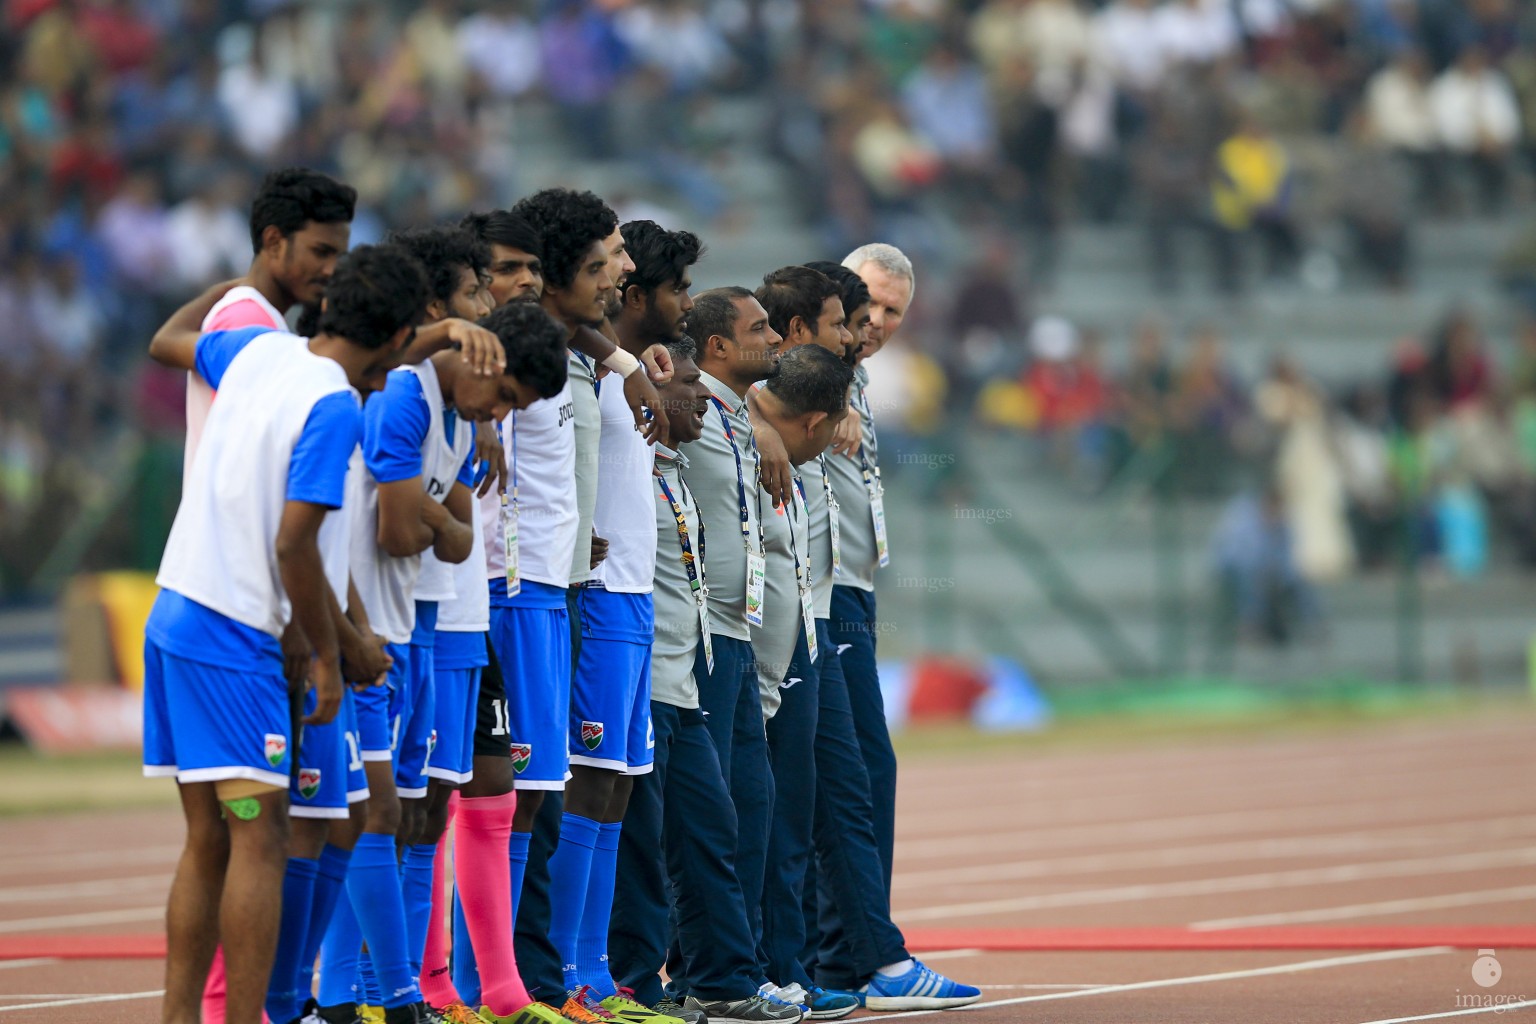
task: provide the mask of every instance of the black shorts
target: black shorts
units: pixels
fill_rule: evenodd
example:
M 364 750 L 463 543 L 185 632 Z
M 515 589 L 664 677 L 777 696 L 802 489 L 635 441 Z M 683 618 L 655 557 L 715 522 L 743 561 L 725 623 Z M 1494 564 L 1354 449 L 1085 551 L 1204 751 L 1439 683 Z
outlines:
M 489 662 L 481 671 L 473 754 L 477 757 L 510 757 L 509 723 L 504 680 L 493 645 L 486 634 Z

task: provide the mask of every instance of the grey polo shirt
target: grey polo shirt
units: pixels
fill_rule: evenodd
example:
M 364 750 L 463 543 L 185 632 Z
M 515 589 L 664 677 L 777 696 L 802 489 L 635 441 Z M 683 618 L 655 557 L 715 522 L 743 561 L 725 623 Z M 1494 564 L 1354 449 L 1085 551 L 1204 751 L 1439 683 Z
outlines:
M 712 403 L 705 415 L 702 437 L 689 445 L 687 463 L 680 472 L 692 492 L 709 537 L 710 587 L 708 599 L 713 634 L 750 642 L 753 638 L 746 621 L 746 560 L 748 543 L 753 551 L 760 550 L 757 511 L 757 461 L 744 401 L 717 379 L 704 372 L 702 380 L 725 410 Z M 741 494 L 744 489 L 747 514 L 747 544 L 743 543 Z
M 666 489 L 683 510 L 688 541 L 701 581 L 713 585 L 705 572 L 703 555 L 708 545 L 718 537 L 719 530 L 707 537 L 702 530 L 697 505 L 679 470 L 689 459 L 659 444 L 655 451 L 655 465 L 658 476 L 653 478 L 657 548 L 654 588 L 655 632 L 651 656 L 651 699 L 680 708 L 699 708 L 699 690 L 694 674 L 696 651 L 701 641 L 701 627 L 684 560 L 684 549 L 676 515 Z
M 779 687 L 784 681 L 799 637 L 804 631 L 796 568 L 797 560 L 803 572 L 811 571 L 807 516 L 803 504 L 796 499 L 784 507 L 774 508 L 770 497 L 758 486 L 756 499 L 761 505 L 765 535 L 766 571 L 762 626 L 751 628 L 753 647 L 757 662 L 760 688 L 765 716 L 770 718 L 780 703 Z
M 833 583 L 872 592 L 878 560 L 870 492 L 861 469 L 860 450 L 850 456 L 830 453 L 826 456 L 827 472 L 832 481 L 833 493 L 840 506 L 840 570 Z M 860 417 L 862 429 L 862 452 L 873 478 L 878 467 L 878 445 L 874 423 L 865 392 L 868 381 L 868 371 L 861 365 L 855 369 L 855 379 L 850 394 L 850 414 L 856 412 Z
M 809 518 L 809 544 L 812 573 L 812 593 L 816 619 L 830 619 L 830 606 L 833 584 L 833 543 L 828 496 L 829 481 L 823 467 L 831 457 L 825 453 L 797 467 L 797 476 L 803 490 Z
M 600 438 L 601 432 L 601 413 L 595 388 L 596 379 L 589 359 L 571 350 L 568 354 L 568 372 L 574 408 L 575 444 L 575 471 L 577 506 L 579 518 L 570 579 L 572 585 L 591 579 L 591 542 L 597 494 Z M 611 373 L 603 382 L 610 386 L 623 386 L 619 378 Z

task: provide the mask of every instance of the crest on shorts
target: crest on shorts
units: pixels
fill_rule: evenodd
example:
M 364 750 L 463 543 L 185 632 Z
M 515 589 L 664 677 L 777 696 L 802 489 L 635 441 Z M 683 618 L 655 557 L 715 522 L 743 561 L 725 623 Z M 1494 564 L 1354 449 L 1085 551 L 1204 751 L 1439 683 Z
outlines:
M 298 778 L 298 787 L 301 796 L 306 799 L 313 799 L 320 789 L 322 771 L 317 768 L 301 768 Z
M 601 744 L 604 732 L 604 724 L 600 722 L 583 721 L 581 725 L 580 736 L 583 743 L 588 750 L 594 750 Z
M 427 746 L 427 753 L 429 758 L 435 749 L 438 741 L 438 733 L 436 729 L 433 729 L 428 737 Z
M 264 752 L 267 760 L 271 766 L 275 767 L 281 764 L 286 756 L 288 744 L 287 738 L 280 734 L 266 734 Z
M 527 770 L 531 761 L 531 744 L 519 743 L 511 743 L 510 748 L 510 754 L 514 771 L 519 774 Z

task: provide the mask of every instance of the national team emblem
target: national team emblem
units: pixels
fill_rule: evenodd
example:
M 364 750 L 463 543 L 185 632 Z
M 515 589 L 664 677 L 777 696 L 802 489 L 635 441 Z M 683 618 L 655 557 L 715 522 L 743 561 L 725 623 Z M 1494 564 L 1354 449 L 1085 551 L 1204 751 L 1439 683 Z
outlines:
M 265 734 L 265 757 L 273 767 L 280 765 L 286 757 L 288 742 L 285 736 L 278 734 Z
M 435 748 L 438 741 L 438 735 L 437 730 L 433 729 L 430 734 L 427 744 L 427 751 L 429 759 Z
M 531 761 L 531 744 L 513 743 L 510 747 L 510 754 L 514 771 L 519 774 L 527 770 Z
M 599 722 L 582 721 L 580 735 L 583 743 L 589 751 L 594 750 L 601 744 L 604 732 L 604 724 Z
M 320 789 L 322 773 L 320 769 L 312 768 L 302 768 L 299 773 L 298 782 L 299 792 L 304 799 L 313 799 Z

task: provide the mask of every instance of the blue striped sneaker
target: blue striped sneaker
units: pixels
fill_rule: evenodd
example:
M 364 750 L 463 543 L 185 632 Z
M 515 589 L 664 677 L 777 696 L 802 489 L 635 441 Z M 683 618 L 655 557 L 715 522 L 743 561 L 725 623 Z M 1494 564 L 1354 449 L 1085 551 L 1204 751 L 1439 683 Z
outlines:
M 914 966 L 902 975 L 894 977 L 876 973 L 864 990 L 866 1007 L 872 1011 L 896 1011 L 946 1009 L 968 1005 L 981 999 L 980 989 L 958 983 L 914 960 Z
M 842 991 L 831 991 L 814 985 L 805 988 L 805 1004 L 810 1007 L 809 1020 L 836 1020 L 848 1016 L 863 1005 L 860 997 L 854 993 Z
M 797 993 L 782 989 L 771 982 L 768 982 L 759 987 L 758 996 L 771 1004 L 794 1008 L 800 1015 L 802 1021 L 809 1016 L 810 1008 L 799 1000 Z

